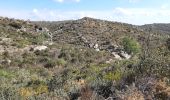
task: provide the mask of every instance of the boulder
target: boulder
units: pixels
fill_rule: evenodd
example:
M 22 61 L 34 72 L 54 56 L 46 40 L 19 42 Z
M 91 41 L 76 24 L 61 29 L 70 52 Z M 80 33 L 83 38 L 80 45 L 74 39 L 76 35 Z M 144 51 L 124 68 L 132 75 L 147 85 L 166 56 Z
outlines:
M 39 50 L 40 51 L 45 50 L 49 47 L 45 46 L 36 46 L 34 49 L 34 51 Z

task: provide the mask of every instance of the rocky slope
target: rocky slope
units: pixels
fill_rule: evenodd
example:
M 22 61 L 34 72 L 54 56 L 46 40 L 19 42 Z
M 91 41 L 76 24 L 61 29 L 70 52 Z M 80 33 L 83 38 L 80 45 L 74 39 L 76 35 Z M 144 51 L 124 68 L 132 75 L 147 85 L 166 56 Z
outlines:
M 169 34 L 162 34 L 162 27 L 156 27 L 151 30 L 148 30 L 150 26 L 136 26 L 128 24 L 95 19 L 86 17 L 81 19 L 75 20 L 55 22 L 34 22 L 0 17 L 0 99 L 5 100 L 26 100 L 24 99 L 33 100 L 100 100 L 147 100 L 168 100 L 170 97 L 169 85 L 170 73 L 170 46 L 169 44 L 170 38 Z M 168 33 L 168 29 L 164 30 Z

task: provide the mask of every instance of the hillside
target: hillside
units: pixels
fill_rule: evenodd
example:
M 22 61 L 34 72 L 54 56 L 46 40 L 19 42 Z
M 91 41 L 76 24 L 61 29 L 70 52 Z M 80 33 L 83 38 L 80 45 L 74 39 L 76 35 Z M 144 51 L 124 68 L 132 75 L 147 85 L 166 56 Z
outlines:
M 86 17 L 76 20 L 53 22 L 36 22 L 19 20 L 0 17 L 0 85 L 0 100 L 111 100 L 143 100 L 147 99 L 152 100 L 166 100 L 170 99 L 170 72 L 170 37 L 168 28 L 163 25 L 157 25 L 149 31 L 151 25 L 137 26 L 124 23 L 114 22 Z
M 149 24 L 141 26 L 141 28 L 142 28 L 147 31 L 156 31 L 161 33 L 170 34 L 170 24 L 166 24 L 160 23 L 161 24 L 155 23 L 157 24 Z

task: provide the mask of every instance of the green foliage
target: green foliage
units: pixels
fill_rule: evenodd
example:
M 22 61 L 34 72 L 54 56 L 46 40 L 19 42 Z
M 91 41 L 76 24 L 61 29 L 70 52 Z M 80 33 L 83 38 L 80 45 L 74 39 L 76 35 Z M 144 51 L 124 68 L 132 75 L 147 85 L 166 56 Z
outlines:
M 57 59 L 56 63 L 57 63 L 58 66 L 62 66 L 66 65 L 67 62 L 63 59 L 61 58 L 62 59 Z
M 16 39 L 12 45 L 13 46 L 15 46 L 19 48 L 22 48 L 30 44 L 30 42 L 26 39 Z
M 66 79 L 65 77 L 62 77 L 62 72 L 59 76 L 58 74 L 53 77 L 48 84 L 49 90 L 50 91 L 55 91 L 55 90 L 63 88 L 64 83 L 65 85 Z
M 43 66 L 46 68 L 53 68 L 57 65 L 56 61 L 52 60 L 49 59 L 45 65 Z
M 0 77 L 11 78 L 15 76 L 14 74 L 5 70 L 1 69 L 0 70 Z
M 135 39 L 127 37 L 124 37 L 122 41 L 123 46 L 125 51 L 130 54 L 136 54 L 141 52 L 141 48 L 140 45 Z
M 32 41 L 32 44 L 37 45 L 42 45 L 43 43 L 43 42 L 47 40 L 47 38 L 45 34 L 40 34 L 30 37 L 29 41 L 30 40 L 31 43 Z
M 113 95 L 117 96 L 117 91 L 121 91 L 126 90 L 125 85 L 132 85 L 132 83 L 137 82 L 137 84 L 142 83 L 145 87 L 145 83 L 141 82 L 139 79 L 144 76 L 147 78 L 152 76 L 165 77 L 170 78 L 169 61 L 170 63 L 170 51 L 169 38 L 166 34 L 161 35 L 157 33 L 146 33 L 134 28 L 131 29 L 132 26 L 121 24 L 114 23 L 113 26 L 110 22 L 105 28 L 110 30 L 114 29 L 115 33 L 109 32 L 104 32 L 105 35 L 101 34 L 100 31 L 96 30 L 99 27 L 91 28 L 85 28 L 85 32 L 83 29 L 76 28 L 73 30 L 65 29 L 65 24 L 58 24 L 50 29 L 56 31 L 55 27 L 56 28 L 63 28 L 62 33 L 54 34 L 53 39 L 53 44 L 49 46 L 47 50 L 37 51 L 32 50 L 28 50 L 21 49 L 28 45 L 28 47 L 40 45 L 45 45 L 50 37 L 44 32 L 38 32 L 34 31 L 39 28 L 34 27 L 34 24 L 24 25 L 28 23 L 22 23 L 22 21 L 17 22 L 11 22 L 10 27 L 6 28 L 6 23 L 2 23 L 5 25 L 0 25 L 0 40 L 2 48 L 8 49 L 5 51 L 9 51 L 10 47 L 12 51 L 13 49 L 18 48 L 21 52 L 5 52 L 1 54 L 0 61 L 0 67 L 5 69 L 0 69 L 0 100 L 61 100 L 65 100 L 70 99 L 74 97 L 78 98 L 79 96 L 75 94 L 81 94 L 82 91 L 90 95 L 85 89 L 90 88 L 95 94 L 102 96 L 106 98 Z M 112 50 L 120 53 L 121 46 L 120 42 L 125 51 L 133 56 L 131 59 L 125 59 L 119 60 L 113 59 L 113 56 L 110 51 L 109 53 L 107 48 L 113 45 Z M 89 43 L 95 43 L 99 44 L 100 51 L 97 52 L 93 47 L 89 47 Z M 9 38 L 10 41 L 3 41 L 3 38 Z M 77 33 L 82 33 L 84 36 L 79 35 L 77 39 Z M 21 26 L 27 30 L 22 32 Z M 58 97 L 67 97 L 63 99 L 58 99 Z M 95 26 L 98 26 L 96 21 Z M 114 46 L 115 43 L 118 47 Z M 71 24 L 67 26 L 73 26 Z M 46 26 L 40 26 L 43 27 L 48 27 Z M 125 37 L 122 39 L 120 38 Z
M 10 23 L 9 24 L 9 25 L 15 28 L 20 29 L 22 27 L 22 23 L 18 22 L 20 21 L 15 21 Z
M 104 75 L 104 79 L 108 80 L 112 80 L 119 81 L 121 79 L 122 75 L 123 74 L 119 71 L 114 71 L 116 72 L 111 72 L 107 73 Z

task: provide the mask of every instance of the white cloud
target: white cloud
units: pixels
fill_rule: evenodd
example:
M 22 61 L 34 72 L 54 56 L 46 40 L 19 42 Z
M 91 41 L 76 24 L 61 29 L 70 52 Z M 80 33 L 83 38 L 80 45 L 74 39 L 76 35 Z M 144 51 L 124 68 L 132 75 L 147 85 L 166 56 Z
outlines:
M 161 9 L 166 9 L 170 6 L 167 4 L 163 4 L 161 7 Z
M 115 15 L 122 17 L 123 17 L 122 21 L 127 23 L 136 24 L 142 24 L 157 23 L 169 23 L 170 21 L 170 19 L 168 18 L 170 15 L 170 10 L 166 9 L 153 9 L 149 8 L 151 9 L 143 8 L 117 8 L 113 10 L 113 12 L 117 12 L 119 13 Z
M 55 0 L 53 1 L 61 3 L 66 2 L 77 2 L 77 3 L 81 1 L 79 0 Z
M 33 9 L 34 14 L 35 13 L 38 13 L 38 10 L 37 9 Z
M 108 20 L 115 21 L 123 22 L 127 23 L 141 25 L 141 24 L 160 23 L 170 23 L 170 19 L 169 18 L 170 14 L 170 10 L 165 8 L 163 9 L 157 9 L 149 8 L 151 9 L 143 8 L 122 8 L 118 7 L 120 8 L 114 8 L 113 10 L 103 11 L 65 11 L 57 10 L 39 9 L 34 9 L 31 11 L 21 11 L 23 10 L 17 11 L 9 11 L 0 9 L 0 16 L 5 16 L 14 18 L 25 19 L 25 20 L 29 19 L 34 20 L 53 21 L 57 21 L 74 19 L 78 19 L 84 17 L 91 17 L 95 18 Z M 9 12 L 11 13 L 8 13 Z M 44 13 L 45 12 L 47 13 Z

